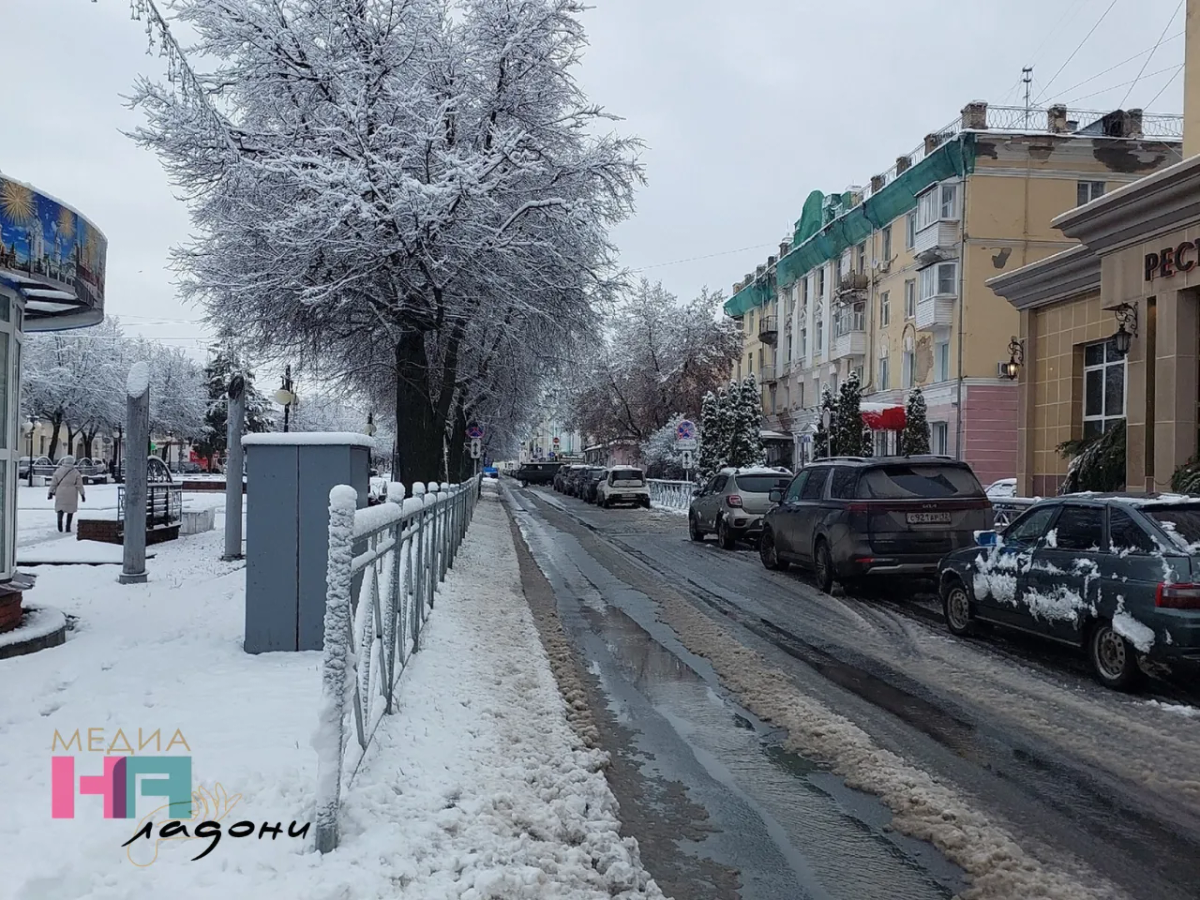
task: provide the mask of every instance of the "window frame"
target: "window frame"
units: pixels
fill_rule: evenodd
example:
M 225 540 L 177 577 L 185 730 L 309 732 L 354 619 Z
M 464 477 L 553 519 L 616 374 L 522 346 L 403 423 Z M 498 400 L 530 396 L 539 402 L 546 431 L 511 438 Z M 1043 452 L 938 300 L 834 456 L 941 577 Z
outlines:
M 958 292 L 958 261 L 943 261 L 927 267 L 920 271 L 920 285 L 918 293 L 918 301 L 927 301 L 935 299 L 950 297 L 956 297 Z M 943 271 L 950 269 L 950 275 L 948 279 L 949 289 L 943 291 Z M 927 294 L 927 289 L 933 291 Z
M 1012 521 L 1008 527 L 1004 529 L 1004 537 L 1006 541 L 1010 540 L 1019 543 L 1022 547 L 1031 548 L 1037 546 L 1042 540 L 1057 518 L 1062 504 L 1056 504 L 1039 505 L 1032 507 L 1016 519 Z M 1035 516 L 1047 513 L 1048 517 L 1041 529 L 1032 540 L 1024 540 L 1016 538 L 1013 534 L 1014 530 Z
M 914 386 L 915 378 L 915 350 L 902 350 L 902 380 L 901 389 L 910 389 Z
M 950 341 L 947 339 L 935 342 L 934 355 L 935 369 L 937 382 L 944 382 L 950 380 Z
M 1156 550 L 1156 543 L 1152 534 L 1127 510 L 1112 504 L 1107 504 L 1105 552 L 1122 556 L 1152 556 Z M 1145 541 L 1145 548 L 1124 547 L 1116 548 L 1113 541 L 1113 536 L 1115 532 L 1114 523 L 1118 516 L 1124 516 L 1131 527 L 1141 534 Z
M 880 382 L 878 390 L 885 391 L 890 389 L 889 384 L 890 355 L 886 354 L 879 357 L 879 380 Z
M 1083 345 L 1084 362 L 1081 404 L 1083 437 L 1093 437 L 1106 431 L 1117 423 L 1126 419 L 1128 403 L 1128 367 L 1126 358 L 1116 354 L 1111 338 L 1104 341 L 1090 343 Z M 1120 366 L 1122 373 L 1121 406 L 1120 414 L 1109 413 L 1108 407 L 1108 369 Z M 1098 372 L 1100 380 L 1100 395 L 1101 411 L 1097 413 L 1088 413 L 1088 386 L 1089 374 Z M 1102 362 L 1094 364 L 1087 364 L 1087 351 L 1094 347 L 1104 347 L 1104 357 Z M 1099 430 L 1089 433 L 1090 423 L 1098 423 Z
M 1045 549 L 1058 550 L 1065 552 L 1080 553 L 1103 553 L 1106 545 L 1105 539 L 1106 517 L 1105 510 L 1102 505 L 1078 503 L 1065 503 L 1060 506 L 1058 515 L 1054 519 L 1053 528 L 1056 533 L 1056 539 L 1054 547 L 1045 544 Z M 1094 513 L 1098 521 L 1099 533 L 1099 538 L 1095 543 L 1094 547 L 1067 546 L 1060 544 L 1058 539 L 1061 525 L 1065 517 L 1078 513 Z
M 916 210 L 912 210 L 906 214 L 906 228 L 905 237 L 907 250 L 911 250 L 915 247 L 916 235 L 918 230 L 917 223 L 918 219 Z
M 1079 180 L 1077 183 L 1077 207 L 1085 205 L 1106 195 L 1106 182 L 1102 181 L 1088 180 Z
M 887 327 L 890 323 L 890 291 L 883 291 L 880 295 L 880 327 Z
M 949 428 L 947 422 L 934 422 L 930 424 L 930 430 L 931 452 L 935 455 L 949 455 Z
M 915 318 L 918 292 L 916 279 L 907 279 L 905 282 L 905 295 L 904 312 L 906 320 Z
M 800 501 L 819 502 L 825 499 L 830 479 L 830 472 L 834 467 L 829 465 L 814 466 L 807 470 L 809 476 L 802 488 L 801 494 L 799 498 Z M 805 496 L 804 492 L 817 478 L 821 482 L 816 489 L 820 493 L 816 496 Z
M 892 254 L 892 226 L 889 224 L 881 230 L 881 260 L 884 264 L 890 261 Z

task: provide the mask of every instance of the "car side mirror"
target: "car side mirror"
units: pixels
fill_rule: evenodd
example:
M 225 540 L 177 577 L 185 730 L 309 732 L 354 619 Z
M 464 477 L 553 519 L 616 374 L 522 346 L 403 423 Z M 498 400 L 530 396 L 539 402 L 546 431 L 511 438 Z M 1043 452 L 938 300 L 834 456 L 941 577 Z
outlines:
M 777 504 L 782 502 L 783 496 L 783 491 L 776 489 L 769 492 L 769 501 Z

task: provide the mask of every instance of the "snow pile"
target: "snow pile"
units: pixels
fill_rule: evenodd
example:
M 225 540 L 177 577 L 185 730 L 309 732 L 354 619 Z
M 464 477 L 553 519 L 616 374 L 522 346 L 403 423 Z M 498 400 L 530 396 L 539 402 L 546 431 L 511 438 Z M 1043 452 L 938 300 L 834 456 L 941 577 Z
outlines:
M 1018 558 L 1016 554 L 1004 551 L 1003 538 L 998 538 L 996 544 L 991 547 L 987 553 L 978 555 L 975 561 L 976 572 L 973 577 L 973 589 L 976 597 L 984 597 L 991 596 L 1000 602 L 1015 605 L 1016 601 Z
M 1113 630 L 1127 640 L 1142 653 L 1148 653 L 1155 641 L 1155 633 L 1152 629 L 1139 621 L 1125 610 L 1125 601 L 1123 596 L 1118 596 L 1117 609 L 1113 617 Z
M 1141 701 L 1139 705 L 1153 707 L 1169 714 L 1181 716 L 1185 718 L 1196 718 L 1200 719 L 1200 708 L 1179 704 L 1171 704 L 1156 700 Z
M 138 900 L 165 896 L 257 900 L 266 896 L 314 900 L 386 898 L 661 898 L 641 864 L 635 842 L 620 836 L 616 805 L 602 771 L 606 757 L 587 748 L 572 730 L 521 591 L 515 555 L 503 513 L 495 501 L 484 501 L 400 685 L 396 713 L 384 719 L 363 767 L 343 790 L 341 846 L 327 856 L 315 853 L 311 829 L 304 840 L 286 837 L 289 822 L 314 822 L 318 760 L 308 740 L 318 716 L 321 684 L 320 653 L 245 654 L 242 649 L 245 570 L 219 561 L 223 539 L 215 532 L 161 547 L 148 585 L 118 586 L 110 568 L 45 569 L 35 591 L 79 620 L 65 646 L 0 662 L 0 682 L 21 685 L 0 707 L 0 791 L 8 814 L 0 819 L 0 857 L 5 893 L 16 900 Z M 50 818 L 50 760 L 53 735 L 81 731 L 84 745 L 95 728 L 107 747 L 119 727 L 137 744 L 137 730 L 162 729 L 162 744 L 178 729 L 192 757 L 194 787 L 202 797 L 229 797 L 225 828 L 240 820 L 284 825 L 279 839 L 224 837 L 206 858 L 192 861 L 211 841 L 196 837 L 144 846 L 136 866 L 120 846 L 136 829 L 139 820 L 105 820 L 100 795 L 78 795 L 74 820 Z M 103 753 L 72 751 L 78 776 L 100 774 Z

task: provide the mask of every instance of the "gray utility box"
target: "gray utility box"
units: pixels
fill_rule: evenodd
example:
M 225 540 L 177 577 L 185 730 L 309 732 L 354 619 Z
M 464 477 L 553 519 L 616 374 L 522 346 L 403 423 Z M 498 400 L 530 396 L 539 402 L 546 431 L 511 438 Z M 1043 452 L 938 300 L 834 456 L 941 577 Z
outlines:
M 243 439 L 247 463 L 245 652 L 322 650 L 326 589 L 330 490 L 337 485 L 350 485 L 358 492 L 358 508 L 366 507 L 369 487 L 369 438 L 359 433 L 315 433 L 250 434 Z

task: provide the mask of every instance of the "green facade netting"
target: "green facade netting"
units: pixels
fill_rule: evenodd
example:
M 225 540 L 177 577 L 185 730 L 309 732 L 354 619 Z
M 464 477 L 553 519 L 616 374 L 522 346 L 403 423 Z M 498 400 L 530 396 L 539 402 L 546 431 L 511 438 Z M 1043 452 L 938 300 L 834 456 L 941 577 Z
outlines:
M 883 227 L 916 207 L 918 194 L 937 182 L 970 174 L 974 171 L 976 151 L 974 133 L 961 133 L 897 177 L 863 203 L 849 210 L 817 230 L 824 217 L 825 198 L 818 190 L 811 193 L 805 203 L 801 219 L 796 224 L 794 248 L 778 262 L 772 283 L 765 277 L 752 282 L 728 300 L 724 308 L 727 315 L 738 316 L 773 299 L 775 284 L 786 287 L 817 266 L 840 257 L 845 250 L 860 243 L 875 230 Z

